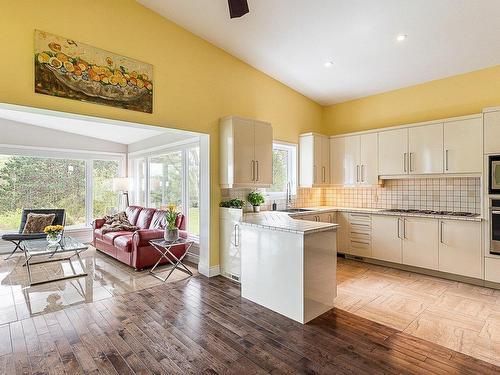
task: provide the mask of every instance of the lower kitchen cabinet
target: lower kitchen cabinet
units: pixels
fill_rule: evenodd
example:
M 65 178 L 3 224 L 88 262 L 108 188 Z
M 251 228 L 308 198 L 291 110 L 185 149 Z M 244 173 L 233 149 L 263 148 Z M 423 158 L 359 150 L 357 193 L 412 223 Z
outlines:
M 438 270 L 439 260 L 439 243 L 438 239 L 439 233 L 439 224 L 437 219 L 431 219 L 415 217 L 404 217 L 402 225 L 403 247 L 402 256 L 403 264 L 435 270 Z
M 482 269 L 481 265 L 482 261 L 481 244 L 481 222 L 450 220 L 439 220 L 439 271 L 451 273 L 476 278 L 482 278 Z
M 349 227 L 348 212 L 337 212 L 337 223 L 339 226 L 337 230 L 337 251 L 341 253 L 349 253 Z
M 396 216 L 372 215 L 372 258 L 395 263 L 402 263 L 402 248 L 403 244 L 402 239 L 402 227 L 403 219 Z

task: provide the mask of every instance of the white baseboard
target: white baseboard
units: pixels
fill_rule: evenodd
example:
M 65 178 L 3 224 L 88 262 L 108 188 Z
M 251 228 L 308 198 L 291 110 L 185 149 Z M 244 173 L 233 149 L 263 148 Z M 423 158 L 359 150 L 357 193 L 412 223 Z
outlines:
M 190 253 L 188 252 L 185 258 L 188 261 L 195 264 L 199 264 L 199 256 L 198 254 Z
M 208 277 L 212 277 L 220 275 L 220 267 L 219 265 L 213 266 L 209 268 L 205 268 L 200 263 L 198 266 L 198 270 L 200 273 L 201 274 Z

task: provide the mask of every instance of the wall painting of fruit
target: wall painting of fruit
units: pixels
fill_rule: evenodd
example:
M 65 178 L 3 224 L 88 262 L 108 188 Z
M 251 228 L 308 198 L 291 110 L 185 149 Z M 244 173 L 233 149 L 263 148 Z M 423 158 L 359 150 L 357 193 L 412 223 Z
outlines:
M 35 53 L 34 57 L 35 71 L 35 92 L 38 93 L 123 108 L 152 114 L 153 100 L 153 69 L 152 65 L 106 51 L 86 44 L 35 29 Z

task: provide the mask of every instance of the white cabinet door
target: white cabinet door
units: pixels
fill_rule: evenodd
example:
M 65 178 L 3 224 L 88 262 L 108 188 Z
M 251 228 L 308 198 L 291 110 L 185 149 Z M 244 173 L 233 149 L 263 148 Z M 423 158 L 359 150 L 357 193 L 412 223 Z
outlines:
M 319 220 L 320 222 L 331 223 L 336 223 L 336 212 L 330 212 L 326 213 L 323 213 L 319 214 Z
M 413 217 L 405 217 L 403 220 L 402 234 L 404 238 L 403 243 L 403 264 L 430 269 L 437 270 L 439 258 L 438 219 L 433 219 Z
M 439 271 L 451 273 L 476 278 L 482 278 L 482 272 L 481 265 L 482 261 L 481 242 L 481 222 L 450 220 L 440 220 L 439 257 Z
M 481 173 L 482 169 L 482 158 L 483 154 L 482 147 L 482 139 L 483 141 L 482 131 L 483 127 L 481 118 L 455 121 L 444 123 L 444 173 Z
M 408 169 L 410 174 L 418 174 L 443 173 L 443 126 L 442 122 L 437 124 L 428 125 L 409 128 L 409 142 Z
M 322 150 L 321 152 L 322 144 L 322 139 L 316 136 L 313 136 L 313 183 L 314 185 L 318 185 L 322 183 L 322 175 L 321 171 L 322 163 L 321 157 L 322 159 Z
M 255 134 L 254 121 L 242 119 L 233 119 L 234 165 L 234 184 L 239 184 L 252 185 L 255 181 L 255 165 L 254 154 Z
M 329 138 L 324 136 L 320 136 L 321 144 L 321 168 L 320 175 L 322 184 L 326 185 L 330 184 L 330 145 Z
M 254 149 L 255 171 L 255 186 L 270 186 L 273 182 L 272 163 L 273 135 L 272 126 L 268 123 L 256 121 L 254 123 Z
M 345 180 L 344 158 L 345 150 L 345 137 L 339 138 L 330 138 L 330 180 L 331 184 L 338 185 L 343 185 Z
M 407 174 L 408 131 L 408 129 L 401 129 L 379 132 L 378 135 L 378 149 L 379 175 L 400 175 Z
M 339 228 L 337 230 L 337 251 L 341 253 L 349 253 L 349 229 L 348 212 L 337 212 L 337 224 L 339 224 Z
M 378 182 L 378 138 L 377 133 L 373 133 L 369 134 L 364 134 L 360 136 L 360 155 L 359 159 L 360 167 L 360 180 L 362 185 L 376 185 Z
M 354 185 L 360 183 L 360 162 L 359 158 L 360 152 L 360 136 L 350 136 L 345 138 L 344 161 L 344 175 L 345 179 L 344 183 L 347 185 Z
M 402 263 L 402 218 L 395 216 L 372 215 L 372 258 L 395 263 Z
M 484 114 L 484 154 L 493 153 L 500 153 L 500 111 L 495 112 L 489 112 Z

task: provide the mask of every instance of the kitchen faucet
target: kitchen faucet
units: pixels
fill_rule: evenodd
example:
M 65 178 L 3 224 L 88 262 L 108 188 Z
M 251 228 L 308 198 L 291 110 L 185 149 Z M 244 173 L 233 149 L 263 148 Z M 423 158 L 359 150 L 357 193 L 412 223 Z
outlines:
M 292 208 L 293 204 L 292 203 L 291 184 L 290 182 L 287 182 L 286 189 L 286 209 L 288 209 Z

